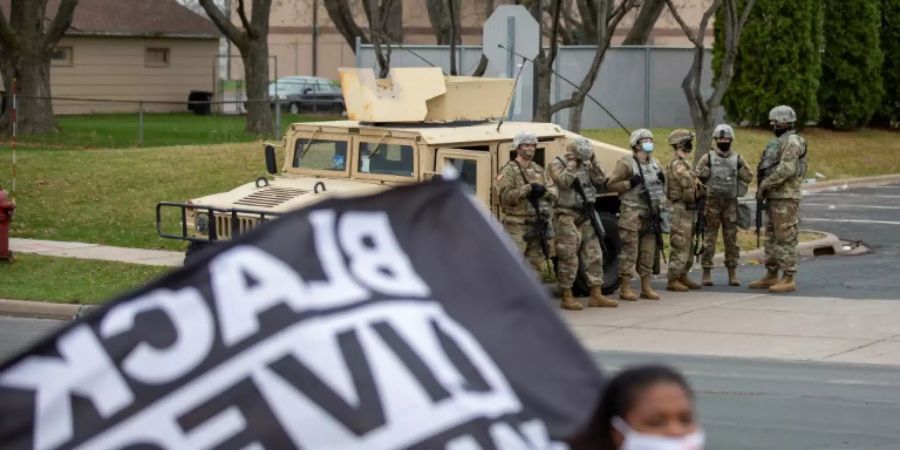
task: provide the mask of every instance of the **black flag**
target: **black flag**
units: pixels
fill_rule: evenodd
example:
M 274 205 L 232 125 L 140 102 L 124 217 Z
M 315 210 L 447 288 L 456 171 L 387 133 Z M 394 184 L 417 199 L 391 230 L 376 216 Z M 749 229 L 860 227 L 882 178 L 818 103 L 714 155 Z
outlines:
M 94 448 L 187 449 L 201 448 L 342 449 L 439 448 L 458 449 L 565 448 L 565 442 L 585 433 L 599 401 L 602 376 L 552 308 L 549 297 L 497 233 L 498 229 L 454 182 L 436 182 L 362 198 L 329 200 L 270 222 L 138 291 L 115 300 L 82 321 L 75 322 L 0 367 L 0 449 Z

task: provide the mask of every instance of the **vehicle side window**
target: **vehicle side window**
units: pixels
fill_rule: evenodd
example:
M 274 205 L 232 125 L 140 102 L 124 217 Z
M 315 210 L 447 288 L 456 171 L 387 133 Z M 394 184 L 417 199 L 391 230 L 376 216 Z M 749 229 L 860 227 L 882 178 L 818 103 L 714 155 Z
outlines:
M 471 189 L 472 193 L 477 191 L 477 161 L 469 159 L 455 158 L 446 158 L 445 162 L 450 164 L 459 172 L 459 180 Z
M 358 171 L 361 173 L 368 173 L 410 177 L 415 175 L 414 170 L 414 150 L 412 146 L 395 144 L 378 144 L 361 142 L 359 146 L 359 164 Z
M 330 170 L 342 172 L 346 170 L 348 158 L 347 157 L 347 142 L 343 141 L 339 141 L 315 139 L 310 143 L 308 139 L 298 139 L 295 145 L 295 149 L 293 161 L 293 167 L 298 168 L 303 168 L 315 170 Z
M 533 161 L 541 166 L 546 168 L 545 161 L 545 147 L 537 147 L 535 150 L 535 155 Z M 517 155 L 515 150 L 509 149 L 509 159 L 511 160 L 515 159 Z

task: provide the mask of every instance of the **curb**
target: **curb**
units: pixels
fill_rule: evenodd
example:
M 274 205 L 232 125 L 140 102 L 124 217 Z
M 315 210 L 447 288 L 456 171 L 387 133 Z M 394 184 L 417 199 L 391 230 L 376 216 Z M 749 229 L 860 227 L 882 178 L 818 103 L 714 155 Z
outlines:
M 839 254 L 842 250 L 842 242 L 836 235 L 818 230 L 805 229 L 801 229 L 800 232 L 818 233 L 825 237 L 811 241 L 803 242 L 798 245 L 798 256 L 801 258 Z M 739 265 L 755 264 L 759 264 L 764 256 L 764 247 L 747 251 L 741 251 Z M 713 261 L 714 267 L 724 267 L 724 253 L 717 253 L 714 257 Z
M 34 301 L 14 300 L 0 299 L 0 315 L 17 317 L 50 319 L 61 320 L 71 320 L 78 312 L 82 305 L 78 304 L 65 304 Z

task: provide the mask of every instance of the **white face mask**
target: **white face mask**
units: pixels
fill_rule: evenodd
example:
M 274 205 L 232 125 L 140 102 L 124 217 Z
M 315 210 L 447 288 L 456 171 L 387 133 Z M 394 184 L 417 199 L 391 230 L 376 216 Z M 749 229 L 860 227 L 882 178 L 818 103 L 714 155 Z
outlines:
M 624 435 L 625 439 L 620 448 L 622 450 L 703 450 L 705 442 L 705 434 L 701 429 L 682 437 L 669 437 L 640 433 L 632 429 L 624 420 L 619 417 L 612 418 L 612 426 Z

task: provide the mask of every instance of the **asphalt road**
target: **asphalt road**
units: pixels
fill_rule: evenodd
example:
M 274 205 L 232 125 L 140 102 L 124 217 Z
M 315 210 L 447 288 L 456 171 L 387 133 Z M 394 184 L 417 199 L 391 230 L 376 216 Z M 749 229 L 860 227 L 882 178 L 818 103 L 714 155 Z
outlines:
M 697 393 L 701 422 L 708 432 L 708 449 L 900 449 L 900 368 L 839 364 L 797 363 L 765 360 L 714 358 L 603 352 L 594 355 L 608 377 L 625 366 L 653 362 L 661 362 L 675 366 L 685 373 Z M 57 321 L 0 317 L 0 359 L 8 357 L 64 323 Z
M 801 206 L 801 229 L 815 229 L 829 232 L 846 241 L 860 241 L 870 248 L 869 253 L 853 256 L 821 256 L 801 261 L 797 275 L 798 291 L 788 295 L 834 297 L 853 299 L 887 299 L 900 300 L 900 239 L 900 185 L 866 188 L 856 188 L 838 192 L 815 193 L 804 196 Z M 747 283 L 762 276 L 764 272 L 764 266 L 741 266 L 739 272 L 745 289 Z M 727 279 L 724 269 L 713 270 L 715 286 L 708 289 L 725 291 L 736 289 L 723 286 Z

